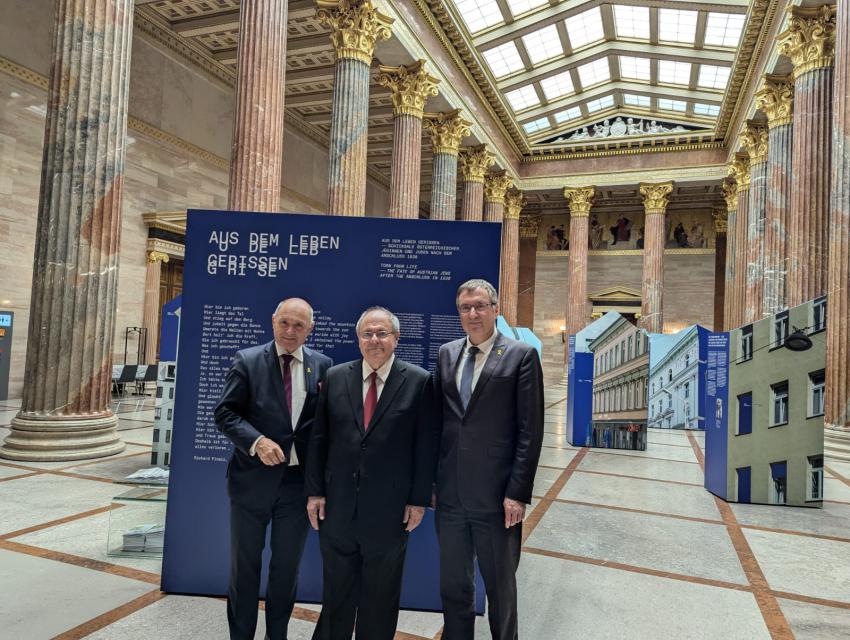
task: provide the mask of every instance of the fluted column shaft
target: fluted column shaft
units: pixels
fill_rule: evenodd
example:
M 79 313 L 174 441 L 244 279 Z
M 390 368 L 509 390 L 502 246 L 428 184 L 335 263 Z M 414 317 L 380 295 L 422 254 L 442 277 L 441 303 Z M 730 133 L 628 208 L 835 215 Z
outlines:
M 595 187 L 588 187 L 564 188 L 564 195 L 570 209 L 569 248 L 569 291 L 565 325 L 567 335 L 575 335 L 587 325 L 587 295 L 589 216 L 595 194 Z
M 748 235 L 748 217 L 750 193 L 748 183 L 739 186 L 738 193 L 738 214 L 736 218 L 735 237 L 736 253 L 735 257 L 734 318 L 733 328 L 745 325 L 744 314 L 748 263 L 747 259 Z
M 751 183 L 749 196 L 747 230 L 747 264 L 744 317 L 744 323 L 750 323 L 759 319 L 763 316 L 762 310 L 764 277 L 764 238 L 767 168 L 766 159 L 751 163 Z
M 490 200 L 485 199 L 483 215 L 483 221 L 488 222 L 502 222 L 504 214 L 504 201 Z
M 468 221 L 483 221 L 484 187 L 483 181 L 471 180 L 463 180 L 464 192 L 461 208 L 461 220 Z
M 455 220 L 456 214 L 457 168 L 457 153 L 434 153 L 433 158 L 433 169 L 431 199 L 431 220 Z
M 522 194 L 513 193 L 506 196 L 502 230 L 500 284 L 499 283 L 500 312 L 510 326 L 517 326 L 519 258 L 519 217 L 524 203 Z
M 162 263 L 170 261 L 168 255 L 158 251 L 152 251 L 148 254 L 145 284 L 145 291 L 143 307 L 143 326 L 146 330 L 145 363 L 150 364 L 157 362 L 157 342 L 159 330 L 159 316 L 161 308 L 160 289 Z
M 394 135 L 392 157 L 389 214 L 393 218 L 418 219 L 419 211 L 420 179 L 421 174 L 422 118 L 408 114 L 399 114 L 394 117 Z
M 763 308 L 764 315 L 772 315 L 787 307 L 786 295 L 787 259 L 787 231 L 788 215 L 791 192 L 792 160 L 792 127 L 789 123 L 769 127 L 765 220 L 765 232 Z
M 288 3 L 284 0 L 242 0 L 240 7 L 239 43 L 237 57 L 236 108 L 232 142 L 228 207 L 232 210 L 255 211 L 277 211 L 280 206 L 284 121 L 284 99 Z
M 0 457 L 22 460 L 69 460 L 107 456 L 122 451 L 125 446 L 116 433 L 117 419 L 110 409 L 111 373 L 120 237 L 133 8 L 132 0 L 58 0 L 56 8 L 37 225 L 23 398 L 20 412 L 12 421 L 11 432 L 0 451 Z
M 846 437 L 850 429 L 850 324 L 847 320 L 850 315 L 850 7 L 845 0 L 838 3 L 836 22 L 835 70 L 831 188 L 831 205 L 829 225 L 827 351 L 825 424 L 827 441 L 834 434 L 842 434 L 846 446 Z
M 464 189 L 464 194 L 461 209 L 461 219 L 465 221 L 483 221 L 484 189 L 485 176 L 489 167 L 495 162 L 492 154 L 488 152 L 485 145 L 480 146 L 465 149 L 459 156 L 459 163 Z
M 734 292 L 735 260 L 735 254 L 737 249 L 735 245 L 735 229 L 737 217 L 737 209 L 728 210 L 728 227 L 730 231 L 727 235 L 727 244 L 725 274 L 725 293 L 724 316 L 724 330 L 730 330 L 733 326 L 733 316 L 734 306 L 733 302 Z
M 672 182 L 655 184 L 640 184 L 640 193 L 644 196 L 645 218 L 645 238 L 643 260 L 642 305 L 639 325 L 648 332 L 659 333 L 663 331 L 663 283 L 665 231 L 664 218 L 669 195 L 672 191 Z

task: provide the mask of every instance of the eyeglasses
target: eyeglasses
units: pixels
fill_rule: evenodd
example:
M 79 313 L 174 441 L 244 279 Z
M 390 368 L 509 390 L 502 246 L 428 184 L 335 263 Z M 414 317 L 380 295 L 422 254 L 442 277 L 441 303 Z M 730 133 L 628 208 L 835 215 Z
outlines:
M 376 332 L 370 331 L 365 331 L 360 334 L 360 338 L 365 341 L 370 341 L 373 337 L 377 337 L 378 339 L 382 341 L 395 334 L 385 331 L 380 331 Z
M 470 314 L 472 310 L 475 310 L 477 314 L 482 314 L 487 310 L 495 305 L 495 303 L 480 303 L 475 305 L 471 305 L 465 304 L 458 307 L 459 312 L 464 315 Z

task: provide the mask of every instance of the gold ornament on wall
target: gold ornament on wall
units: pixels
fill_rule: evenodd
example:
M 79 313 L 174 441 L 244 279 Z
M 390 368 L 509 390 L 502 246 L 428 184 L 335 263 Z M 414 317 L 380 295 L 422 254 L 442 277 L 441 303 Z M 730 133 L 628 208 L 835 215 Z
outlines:
M 750 165 L 757 164 L 767 161 L 768 151 L 768 132 L 765 127 L 751 123 L 747 123 L 745 127 L 739 135 L 739 141 L 744 147 L 750 159 Z
M 769 129 L 792 123 L 794 89 L 793 84 L 786 79 L 778 79 L 767 77 L 763 81 L 762 85 L 755 95 L 755 106 L 766 114 Z
M 423 124 L 430 134 L 434 153 L 443 153 L 458 156 L 461 140 L 470 134 L 470 127 L 472 123 L 462 118 L 459 109 L 448 112 L 440 113 L 427 113 Z
M 795 78 L 815 69 L 833 66 L 835 47 L 835 5 L 824 5 L 817 8 L 789 8 L 791 15 L 788 28 L 778 36 L 779 43 L 778 53 L 790 58 L 793 64 Z
M 493 165 L 495 161 L 493 154 L 487 150 L 486 145 L 482 144 L 474 147 L 467 148 L 460 152 L 459 157 L 459 164 L 463 180 L 469 182 L 484 183 L 485 176 L 489 167 Z
M 487 177 L 484 184 L 484 198 L 486 202 L 504 203 L 506 193 L 513 185 L 513 180 L 505 174 L 492 175 Z
M 437 86 L 440 81 L 425 70 L 426 61 L 420 60 L 415 63 L 396 67 L 380 65 L 379 69 L 380 73 L 376 80 L 379 85 L 389 88 L 392 93 L 393 110 L 395 115 L 411 115 L 422 119 L 424 112 L 424 105 L 427 98 L 438 94 Z
M 667 182 L 663 183 L 644 183 L 640 184 L 639 191 L 644 199 L 644 207 L 646 215 L 653 214 L 664 213 L 669 202 L 669 196 L 672 192 L 673 186 L 673 182 Z
M 317 8 L 316 17 L 321 25 L 331 30 L 330 37 L 338 59 L 356 59 L 370 66 L 376 43 L 381 40 L 387 40 L 391 35 L 391 25 L 394 20 L 378 11 L 370 0 L 317 0 Z
M 563 194 L 567 201 L 569 206 L 571 217 L 588 217 L 595 194 L 595 187 L 589 186 L 587 187 L 568 187 L 564 188 Z

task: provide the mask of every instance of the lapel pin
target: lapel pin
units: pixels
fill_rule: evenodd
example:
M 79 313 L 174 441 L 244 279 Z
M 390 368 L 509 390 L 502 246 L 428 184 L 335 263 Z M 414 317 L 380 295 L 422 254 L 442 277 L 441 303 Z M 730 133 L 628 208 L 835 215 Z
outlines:
M 312 374 L 312 369 L 308 366 L 306 370 L 308 374 Z
M 503 354 L 504 350 L 504 349 L 500 347 L 496 350 L 496 354 L 497 356 L 501 356 Z

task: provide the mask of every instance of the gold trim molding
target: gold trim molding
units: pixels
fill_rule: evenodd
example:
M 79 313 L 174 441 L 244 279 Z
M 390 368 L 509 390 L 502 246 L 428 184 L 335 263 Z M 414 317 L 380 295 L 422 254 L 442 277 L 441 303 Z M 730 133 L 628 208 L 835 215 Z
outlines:
M 750 159 L 750 167 L 767 161 L 768 155 L 768 131 L 765 127 L 751 123 L 747 123 L 739 135 L 739 141 L 744 147 Z
M 717 252 L 715 248 L 672 248 L 668 249 L 664 249 L 664 255 L 713 255 Z M 645 250 L 637 249 L 629 249 L 627 250 L 588 250 L 587 254 L 590 256 L 642 256 Z M 570 250 L 538 250 L 536 253 L 537 257 L 565 257 L 570 255 Z
M 177 243 L 157 238 L 149 238 L 146 247 L 147 251 L 152 252 L 159 252 L 163 253 L 169 257 L 169 259 L 176 259 L 183 260 L 185 256 L 185 246 Z
M 504 199 L 505 203 L 505 208 L 503 216 L 504 220 L 520 220 L 522 208 L 526 205 L 526 200 L 522 193 L 518 191 L 514 191 L 506 194 Z

